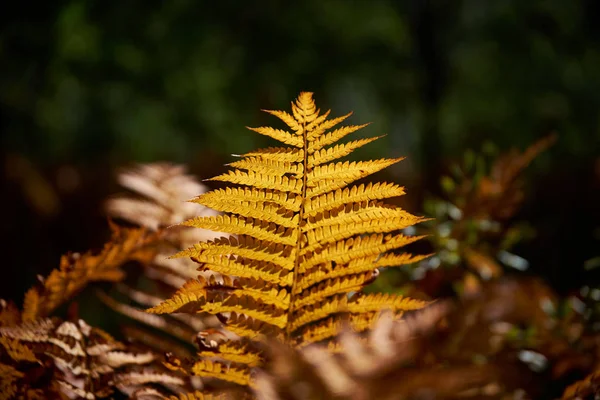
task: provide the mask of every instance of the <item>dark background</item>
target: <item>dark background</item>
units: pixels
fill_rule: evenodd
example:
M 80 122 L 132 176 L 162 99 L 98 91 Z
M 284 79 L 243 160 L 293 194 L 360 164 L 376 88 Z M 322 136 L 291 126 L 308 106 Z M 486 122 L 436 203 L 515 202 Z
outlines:
M 100 204 L 118 190 L 113 180 L 117 168 L 131 163 L 163 160 L 186 163 L 192 172 L 205 179 L 223 170 L 231 155 L 273 143 L 243 128 L 275 122 L 258 109 L 285 109 L 300 90 L 314 91 L 318 105 L 339 115 L 354 110 L 350 123 L 373 122 L 362 135 L 388 135 L 357 154 L 360 158 L 407 155 L 408 159 L 390 169 L 387 178 L 407 185 L 411 212 L 419 213 L 424 196 L 439 192 L 439 174 L 468 148 L 478 149 L 489 140 L 501 149 L 524 148 L 551 132 L 557 132 L 559 141 L 528 168 L 527 201 L 517 218 L 527 220 L 537 229 L 537 236 L 517 251 L 530 260 L 532 272 L 542 276 L 562 293 L 573 290 L 595 277 L 582 271 L 583 261 L 600 254 L 600 160 L 600 4 L 596 1 L 533 0 L 341 1 L 244 1 L 138 0 L 129 2 L 65 0 L 48 2 L 4 2 L 0 14 L 0 80 L 2 177 L 0 203 L 4 214 L 0 232 L 3 278 L 0 284 L 1 297 L 20 301 L 24 290 L 34 282 L 36 274 L 45 274 L 58 265 L 59 254 L 101 246 L 109 231 Z

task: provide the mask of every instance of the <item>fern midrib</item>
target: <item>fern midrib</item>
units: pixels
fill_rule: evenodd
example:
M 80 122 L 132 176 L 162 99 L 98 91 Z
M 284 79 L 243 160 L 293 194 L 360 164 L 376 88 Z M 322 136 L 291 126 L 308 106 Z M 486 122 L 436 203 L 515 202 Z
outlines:
M 306 196 L 307 190 L 308 168 L 308 142 L 306 128 L 306 121 L 304 120 L 302 124 L 303 144 L 303 166 L 301 202 L 297 227 L 297 240 L 294 265 L 293 279 L 290 297 L 290 304 L 287 315 L 287 321 L 285 335 L 285 339 L 286 343 L 291 343 L 290 337 L 292 333 L 292 325 L 291 323 L 294 310 L 296 295 L 295 295 L 298 278 L 301 257 L 299 256 L 302 245 L 302 236 L 301 225 L 304 218 L 304 214 L 305 204 L 307 200 Z

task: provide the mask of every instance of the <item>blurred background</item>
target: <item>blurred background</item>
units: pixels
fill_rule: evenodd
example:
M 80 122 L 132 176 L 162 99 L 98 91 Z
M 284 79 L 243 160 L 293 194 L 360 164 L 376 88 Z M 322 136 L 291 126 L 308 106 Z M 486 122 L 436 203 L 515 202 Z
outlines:
M 2 5 L 0 43 L 1 156 L 3 169 L 0 201 L 5 214 L 0 228 L 5 276 L 0 283 L 2 297 L 19 301 L 37 274 L 46 274 L 57 265 L 61 253 L 100 247 L 109 234 L 102 201 L 119 190 L 114 179 L 119 168 L 138 162 L 168 161 L 186 164 L 195 175 L 205 179 L 223 171 L 231 156 L 274 143 L 243 128 L 278 123 L 259 109 L 285 109 L 300 91 L 314 91 L 318 105 L 338 115 L 354 110 L 350 123 L 373 122 L 360 136 L 388 135 L 358 152 L 356 158 L 409 156 L 380 177 L 407 185 L 406 205 L 411 212 L 424 215 L 424 200 L 442 193 L 440 178 L 470 148 L 476 153 L 491 142 L 499 150 L 524 149 L 541 138 L 556 132 L 557 142 L 533 161 L 526 171 L 525 202 L 512 218 L 527 221 L 537 233 L 516 251 L 530 262 L 528 272 L 541 277 L 560 293 L 573 291 L 599 277 L 583 267 L 586 261 L 600 254 L 600 116 L 600 3 L 592 0 L 509 0 L 489 2 L 475 0 L 345 1 L 260 2 L 168 0 L 137 0 L 125 2 L 62 0 L 42 3 L 6 2 Z

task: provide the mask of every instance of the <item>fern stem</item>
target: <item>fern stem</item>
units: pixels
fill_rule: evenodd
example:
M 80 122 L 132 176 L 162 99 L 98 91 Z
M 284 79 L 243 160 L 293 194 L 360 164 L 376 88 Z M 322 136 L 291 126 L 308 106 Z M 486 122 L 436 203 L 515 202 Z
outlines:
M 303 240 L 301 228 L 304 214 L 306 200 L 308 169 L 308 141 L 306 129 L 306 121 L 303 121 L 302 127 L 303 141 L 303 166 L 301 202 L 297 228 L 298 233 L 297 235 L 296 254 L 293 273 L 293 281 L 290 296 L 290 305 L 287 314 L 287 318 L 288 322 L 286 327 L 285 338 L 286 343 L 290 343 L 290 337 L 292 333 L 292 324 L 290 323 L 294 310 L 296 286 L 298 281 L 298 272 L 300 268 L 300 258 L 299 256 Z

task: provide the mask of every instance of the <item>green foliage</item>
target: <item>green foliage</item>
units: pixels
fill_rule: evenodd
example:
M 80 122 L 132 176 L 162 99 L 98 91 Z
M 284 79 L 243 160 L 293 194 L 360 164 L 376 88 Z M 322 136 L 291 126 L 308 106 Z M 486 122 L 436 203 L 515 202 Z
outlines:
M 253 109 L 281 104 L 300 90 L 318 90 L 333 108 L 361 110 L 358 119 L 378 121 L 373 129 L 390 134 L 360 158 L 401 148 L 427 169 L 439 160 L 437 155 L 455 153 L 484 135 L 501 146 L 531 143 L 537 132 L 555 129 L 562 133 L 564 154 L 587 157 L 599 143 L 597 111 L 600 105 L 600 79 L 597 37 L 586 34 L 594 6 L 590 3 L 553 1 L 457 2 L 379 2 L 307 1 L 284 6 L 271 2 L 258 9 L 251 3 L 226 2 L 208 5 L 188 1 L 114 3 L 72 0 L 43 8 L 44 22 L 20 17 L 9 24 L 1 37 L 0 97 L 13 117 L 6 133 L 7 150 L 27 153 L 43 160 L 85 159 L 107 155 L 123 160 L 192 160 L 196 155 L 192 149 L 207 148 L 219 153 L 234 146 L 244 151 L 264 145 L 266 141 L 249 137 L 238 127 L 244 124 L 259 125 L 265 121 L 254 116 Z M 38 144 L 35 151 L 29 144 L 32 137 Z

